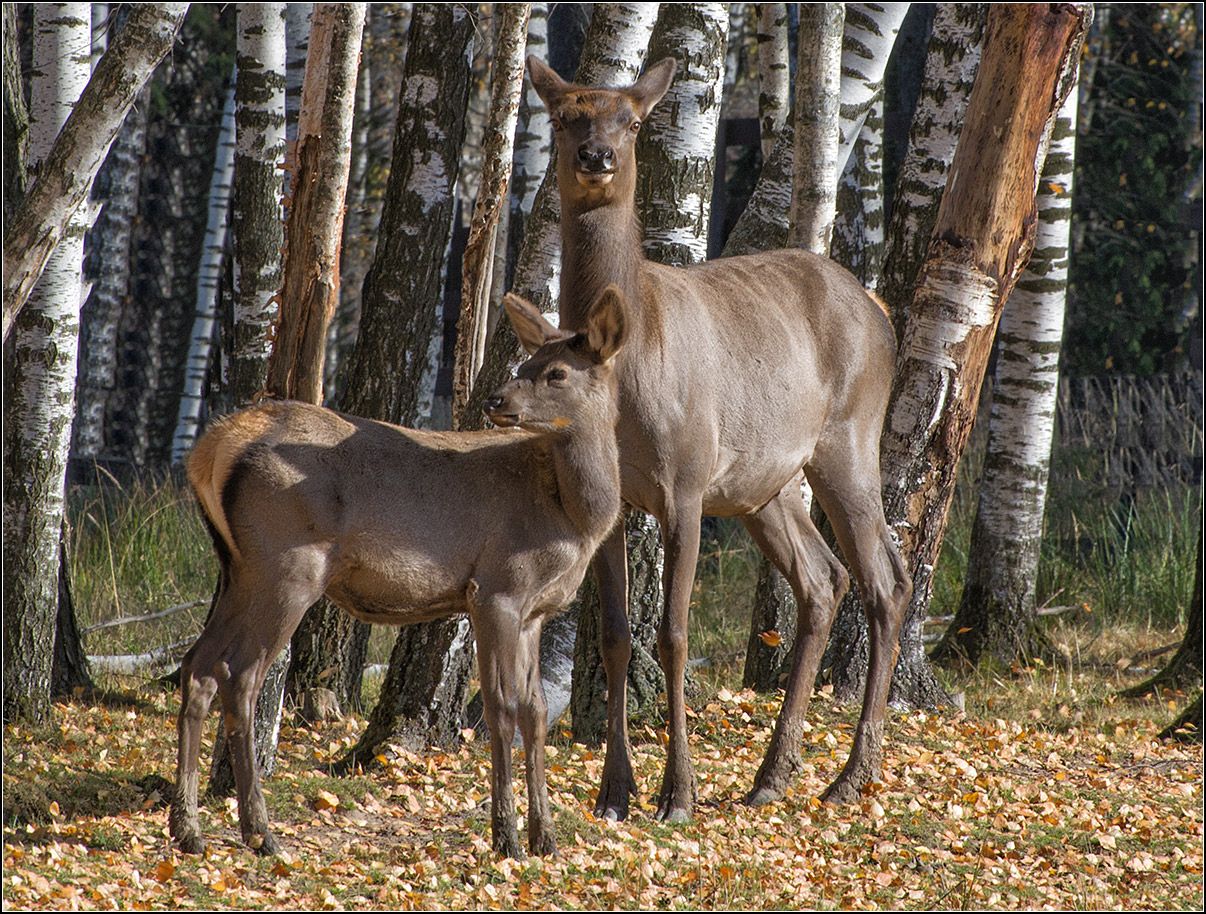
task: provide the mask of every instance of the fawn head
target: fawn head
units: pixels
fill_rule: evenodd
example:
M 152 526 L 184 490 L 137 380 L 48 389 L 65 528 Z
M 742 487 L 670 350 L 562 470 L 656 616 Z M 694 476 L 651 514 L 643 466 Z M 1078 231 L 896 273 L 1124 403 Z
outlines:
M 528 56 L 529 73 L 534 87 L 548 110 L 555 134 L 558 160 L 558 178 L 563 200 L 587 208 L 631 197 L 635 190 L 636 172 L 636 137 L 643 121 L 669 88 L 678 65 L 672 57 L 652 65 L 634 85 L 620 89 L 591 88 L 568 83 L 535 56 Z
M 483 405 L 487 416 L 498 427 L 520 427 L 535 431 L 563 433 L 586 422 L 604 421 L 613 426 L 618 411 L 615 403 L 614 358 L 623 346 L 628 332 L 627 305 L 616 286 L 607 286 L 590 307 L 582 332 L 559 330 L 547 321 L 536 306 L 513 293 L 506 294 L 503 303 L 520 341 L 531 357 L 517 369 L 517 376 L 497 390 Z

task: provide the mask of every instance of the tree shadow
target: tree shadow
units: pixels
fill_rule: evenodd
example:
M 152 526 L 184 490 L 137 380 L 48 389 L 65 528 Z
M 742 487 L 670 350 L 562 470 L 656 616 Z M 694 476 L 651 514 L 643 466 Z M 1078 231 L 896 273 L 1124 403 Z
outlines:
M 15 830 L 5 837 L 7 842 L 33 844 L 70 841 L 89 843 L 86 834 L 73 837 L 49 832 L 43 827 L 55 819 L 102 818 L 166 806 L 170 799 L 173 783 L 157 773 L 137 777 L 118 773 L 106 774 L 65 767 L 45 772 L 36 779 L 6 780 L 3 799 L 3 823 Z M 19 826 L 34 826 L 30 830 Z

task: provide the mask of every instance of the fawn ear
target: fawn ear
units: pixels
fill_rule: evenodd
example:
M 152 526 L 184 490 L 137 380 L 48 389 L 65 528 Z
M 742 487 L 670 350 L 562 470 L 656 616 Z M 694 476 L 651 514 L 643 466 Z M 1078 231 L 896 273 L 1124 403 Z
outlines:
M 534 55 L 528 55 L 527 60 L 528 72 L 533 86 L 548 110 L 551 112 L 571 85 L 565 81 L 549 66 Z
M 670 56 L 648 67 L 642 77 L 624 93 L 630 98 L 639 117 L 643 120 L 669 89 L 677 70 L 677 61 Z
M 627 334 L 628 324 L 626 299 L 615 285 L 609 285 L 600 294 L 587 312 L 585 333 L 589 347 L 601 364 L 611 359 L 623 346 Z
M 566 334 L 554 327 L 543 315 L 537 307 L 525 299 L 513 293 L 507 293 L 503 299 L 503 305 L 513 325 L 520 343 L 530 356 L 551 340 L 565 338 Z

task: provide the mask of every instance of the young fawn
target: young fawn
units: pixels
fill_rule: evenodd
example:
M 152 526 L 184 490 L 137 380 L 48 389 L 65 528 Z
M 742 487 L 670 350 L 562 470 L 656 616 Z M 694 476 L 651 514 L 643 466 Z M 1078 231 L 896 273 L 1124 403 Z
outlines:
M 625 342 L 630 324 L 622 295 L 608 287 L 591 304 L 580 333 L 559 331 L 526 301 L 509 295 L 503 303 L 530 358 L 487 402 L 484 410 L 499 430 L 461 433 L 416 431 L 295 402 L 279 401 L 253 406 L 215 423 L 198 443 L 188 462 L 188 475 L 210 530 L 221 567 L 219 594 L 203 633 L 182 661 L 177 780 L 170 813 L 170 832 L 187 853 L 204 850 L 197 812 L 198 762 L 202 725 L 215 692 L 221 701 L 237 787 L 240 828 L 245 843 L 263 854 L 274 851 L 253 745 L 253 712 L 267 669 L 290 638 L 306 610 L 323 594 L 361 621 L 402 625 L 468 612 L 475 632 L 485 712 L 491 735 L 493 848 L 506 855 L 520 856 L 511 781 L 512 744 L 517 724 L 525 744 L 529 810 L 529 848 L 535 854 L 553 854 L 556 845 L 544 774 L 546 711 L 538 666 L 541 623 L 572 599 L 600 542 L 612 530 L 620 509 L 615 358 Z

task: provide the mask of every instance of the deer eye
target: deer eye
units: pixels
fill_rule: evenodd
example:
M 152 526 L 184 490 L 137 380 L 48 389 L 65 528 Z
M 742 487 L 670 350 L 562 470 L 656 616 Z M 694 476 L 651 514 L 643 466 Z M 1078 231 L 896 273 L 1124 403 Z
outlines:
M 641 127 L 641 123 L 639 120 L 635 120 L 629 127 L 629 129 L 633 134 L 638 133 Z
M 546 375 L 546 381 L 551 384 L 562 384 L 568 380 L 568 375 L 567 371 L 561 368 L 552 368 Z

